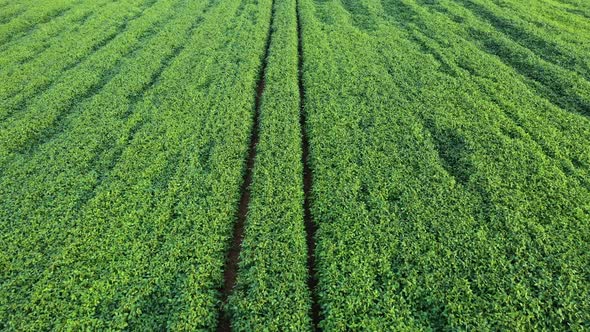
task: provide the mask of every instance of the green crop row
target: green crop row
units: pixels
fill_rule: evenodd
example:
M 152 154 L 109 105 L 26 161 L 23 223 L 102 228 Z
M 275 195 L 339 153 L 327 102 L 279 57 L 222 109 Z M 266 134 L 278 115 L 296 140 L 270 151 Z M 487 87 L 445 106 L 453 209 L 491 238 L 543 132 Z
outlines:
M 164 10 L 162 4 L 166 5 L 167 1 L 160 1 L 160 5 L 142 17 L 143 10 L 137 10 L 140 5 L 151 6 L 152 0 L 136 0 L 114 3 L 100 10 L 101 14 L 86 22 L 77 30 L 60 38 L 55 38 L 53 45 L 36 56 L 32 61 L 17 65 L 7 66 L 8 70 L 0 73 L 0 98 L 6 100 L 0 112 L 3 119 L 12 114 L 18 113 L 27 106 L 31 99 L 43 94 L 47 89 L 57 85 L 55 81 L 79 71 L 84 65 L 98 67 L 107 61 L 96 59 L 98 54 L 103 54 L 108 51 L 125 52 L 124 46 L 129 51 L 133 50 L 134 43 L 128 39 L 135 37 L 138 44 L 143 33 L 148 32 L 153 23 L 166 17 L 159 9 Z M 96 68 L 94 74 L 100 76 L 101 72 Z M 12 126 L 11 120 L 2 123 Z M 101 28 L 108 24 L 108 28 Z M 5 55 L 10 58 L 10 53 Z
M 113 40 L 95 52 L 90 49 L 84 49 L 86 60 L 68 70 L 64 71 L 62 66 L 56 65 L 54 69 L 49 66 L 49 72 L 32 80 L 25 79 L 33 73 L 23 73 L 24 80 L 31 85 L 31 92 L 35 92 L 39 85 L 44 85 L 53 77 L 56 81 L 50 83 L 47 89 L 27 102 L 25 107 L 19 105 L 27 96 L 27 91 L 22 91 L 6 103 L 7 107 L 1 109 L 10 116 L 5 119 L 0 127 L 0 164 L 17 154 L 35 147 L 39 143 L 51 137 L 52 133 L 58 130 L 64 119 L 71 111 L 80 110 L 79 103 L 87 96 L 99 91 L 120 71 L 123 60 L 131 58 L 139 50 L 154 36 L 154 25 L 163 24 L 170 19 L 170 14 L 164 15 L 161 10 L 173 11 L 175 4 L 182 4 L 178 1 L 161 1 L 143 16 L 139 17 L 122 32 L 114 37 Z M 54 57 L 48 53 L 47 58 L 41 57 L 39 61 L 39 67 L 43 63 L 42 58 L 54 64 Z M 101 39 L 88 34 L 88 40 Z M 119 14 L 123 16 L 131 14 L 124 11 Z M 6 83 L 7 87 L 20 85 L 13 85 Z M 59 50 L 54 56 L 59 56 Z
M 420 28 L 413 31 L 413 39 L 419 41 L 421 48 L 428 50 L 437 57 L 441 69 L 454 75 L 464 75 L 469 72 L 467 84 L 476 83 L 475 89 L 481 89 L 482 98 L 494 103 L 511 120 L 525 132 L 544 153 L 558 160 L 564 172 L 575 174 L 577 179 L 588 187 L 587 174 L 588 169 L 582 165 L 589 165 L 588 150 L 584 145 L 578 144 L 578 139 L 585 140 L 588 136 L 585 123 L 578 121 L 579 117 L 567 113 L 546 101 L 547 97 L 539 96 L 536 86 L 531 86 L 530 81 L 494 56 L 481 49 L 477 42 L 473 45 L 470 39 L 464 38 L 463 24 L 454 21 L 466 22 L 473 29 L 478 27 L 478 22 L 474 20 L 470 13 L 446 3 L 435 11 L 450 13 L 454 19 L 438 14 L 430 14 L 423 9 L 420 13 L 428 19 L 419 21 Z M 450 50 L 442 51 L 441 45 L 450 41 L 456 46 Z M 440 25 L 448 27 L 444 30 L 437 29 Z M 547 72 L 539 68 L 540 72 Z M 485 62 L 480 60 L 486 58 Z
M 259 141 L 256 146 L 256 157 L 253 172 L 253 182 L 251 186 L 251 196 L 241 252 L 237 284 L 229 302 L 233 331 L 307 331 L 311 329 L 310 313 L 311 309 L 310 295 L 307 283 L 307 251 L 303 215 L 303 177 L 300 117 L 300 101 L 298 81 L 298 49 L 296 0 L 274 0 L 273 22 L 264 80 L 265 89 L 262 98 L 259 119 Z
M 474 8 L 459 6 L 450 1 L 301 1 L 303 36 L 304 80 L 314 183 L 312 212 L 318 227 L 316 253 L 319 277 L 319 297 L 323 319 L 320 325 L 326 330 L 504 330 L 587 329 L 590 318 L 588 251 L 590 208 L 590 193 L 586 176 L 590 167 L 589 120 L 582 113 L 587 104 L 583 97 L 589 92 L 586 79 L 563 66 L 542 59 L 544 50 L 527 50 L 470 11 Z M 572 99 L 574 103 L 551 103 L 555 96 Z
M 0 24 L 6 24 L 13 20 L 26 11 L 26 7 L 17 2 L 10 2 L 2 1 L 0 4 Z
M 63 40 L 65 34 L 78 32 L 82 23 L 87 22 L 100 13 L 98 9 L 103 8 L 113 1 L 102 0 L 100 1 L 84 1 L 59 17 L 51 20 L 42 26 L 19 38 L 15 38 L 11 42 L 4 44 L 0 47 L 0 62 L 1 70 L 6 71 L 13 69 L 12 65 L 17 64 L 22 64 L 28 61 L 34 60 L 40 53 L 55 45 L 58 40 Z M 60 39 L 52 39 L 58 37 Z
M 30 2 L 23 4 L 26 9 L 14 19 L 0 26 L 0 46 L 21 34 L 25 34 L 30 30 L 41 24 L 48 22 L 54 18 L 62 15 L 82 0 L 55 0 L 40 4 L 36 2 L 32 3 Z
M 117 66 L 102 86 L 60 108 L 53 105 L 22 110 L 40 120 L 44 114 L 51 122 L 51 112 L 63 112 L 55 129 L 28 150 L 12 154 L 5 160 L 0 180 L 1 240 L 0 329 L 19 330 L 76 329 L 186 330 L 213 329 L 218 313 L 218 290 L 221 284 L 223 263 L 231 235 L 248 138 L 252 123 L 255 83 L 259 71 L 270 19 L 270 4 L 259 6 L 249 1 L 227 1 L 210 4 L 204 1 L 183 1 L 180 8 L 169 1 L 158 15 L 169 20 L 129 53 L 138 37 L 138 32 L 118 37 L 86 65 Z M 87 71 L 86 80 L 76 81 L 85 66 L 81 65 L 73 75 L 60 78 L 62 87 L 87 89 L 101 72 Z M 38 129 L 14 127 L 22 132 L 38 133 Z M 139 24 L 129 30 L 140 31 L 144 26 Z M 144 25 L 151 20 L 136 19 Z M 15 143 L 10 138 L 3 143 Z
M 563 108 L 589 115 L 590 111 L 590 84 L 588 80 L 590 73 L 584 54 L 588 52 L 574 43 L 565 44 L 571 48 L 563 50 L 565 46 L 559 47 L 552 38 L 553 33 L 549 31 L 541 35 L 534 35 L 525 29 L 514 28 L 515 24 L 507 19 L 501 19 L 493 15 L 501 15 L 488 11 L 486 7 L 466 1 L 461 1 L 466 8 L 478 18 L 469 20 L 473 23 L 468 26 L 469 38 L 475 42 L 488 53 L 493 54 L 501 58 L 503 62 L 511 66 L 520 74 L 528 79 L 528 83 L 536 89 L 538 94 L 543 96 Z M 573 37 L 578 40 L 588 39 L 588 30 L 581 29 Z M 492 22 L 491 26 L 487 21 Z M 480 17 L 484 17 L 483 22 Z
M 561 10 L 557 10 L 546 3 L 535 1 L 526 4 L 518 1 L 508 1 L 500 6 L 488 1 L 474 0 L 460 1 L 473 11 L 478 17 L 489 23 L 500 32 L 511 38 L 517 43 L 531 50 L 543 59 L 576 72 L 588 79 L 590 78 L 590 60 L 586 55 L 590 50 L 590 45 L 581 41 L 587 39 L 590 28 L 590 21 L 586 18 L 568 13 Z
M 91 197 L 93 190 L 117 160 L 134 129 L 145 114 L 135 113 L 128 119 L 122 116 L 133 110 L 134 96 L 142 97 L 142 93 L 152 76 L 156 74 L 164 64 L 162 61 L 173 54 L 173 48 L 161 46 L 167 45 L 171 36 L 186 33 L 195 20 L 191 10 L 199 10 L 205 3 L 195 1 L 195 7 L 189 9 L 185 17 L 179 17 L 173 27 L 155 38 L 143 51 L 137 55 L 136 62 L 129 62 L 104 90 L 85 103 L 79 106 L 88 110 L 83 113 L 74 113 L 67 130 L 48 143 L 40 147 L 38 152 L 30 159 L 20 157 L 6 169 L 7 178 L 3 180 L 6 188 L 16 187 L 16 183 L 26 181 L 26 185 L 14 192 L 6 193 L 4 203 L 7 209 L 5 217 L 14 222 L 20 220 L 28 220 L 29 224 L 13 226 L 12 230 L 6 230 L 6 236 L 13 241 L 12 246 L 6 252 L 6 259 L 12 255 L 13 261 L 11 268 L 6 272 L 20 277 L 11 280 L 12 288 L 22 284 L 23 290 L 33 287 L 38 273 L 49 263 L 48 259 L 59 250 L 67 241 L 67 228 L 80 211 L 76 211 Z M 45 243 L 46 251 L 33 256 L 39 243 Z M 17 236 L 31 228 L 37 230 L 27 238 Z M 186 40 L 178 39 L 172 47 L 177 47 Z M 13 298 L 6 298 L 13 300 L 16 308 L 23 304 Z M 55 230 L 57 220 L 63 226 Z M 68 155 L 59 151 L 72 151 Z M 35 192 L 44 194 L 35 197 Z M 28 292 L 24 292 L 18 296 L 25 296 Z M 99 122 L 100 126 L 92 125 Z
M 318 300 L 321 331 L 490 330 L 584 330 L 590 328 L 590 71 L 588 52 L 590 5 L 580 0 L 491 1 L 479 0 L 179 0 L 63 1 L 0 1 L 0 330 L 23 331 L 66 330 L 215 330 L 221 314 L 228 313 L 233 331 L 313 331 Z M 246 220 L 235 285 L 225 304 L 220 291 L 241 193 L 253 128 L 258 132 Z M 307 240 L 304 202 L 310 202 L 316 250 Z M 313 170 L 311 192 L 304 192 L 304 170 Z

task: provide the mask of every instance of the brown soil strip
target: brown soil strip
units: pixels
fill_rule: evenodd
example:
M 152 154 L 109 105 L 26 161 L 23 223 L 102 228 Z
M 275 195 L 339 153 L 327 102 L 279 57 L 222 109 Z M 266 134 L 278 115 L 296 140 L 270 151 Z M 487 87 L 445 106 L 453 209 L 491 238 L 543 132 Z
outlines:
M 224 282 L 221 291 L 222 308 L 218 318 L 217 332 L 231 332 L 231 322 L 227 307 L 228 298 L 232 293 L 235 285 L 238 272 L 239 259 L 241 247 L 244 236 L 245 221 L 247 217 L 248 208 L 251 194 L 250 189 L 252 182 L 252 175 L 256 154 L 256 146 L 259 140 L 259 120 L 261 101 L 265 88 L 265 76 L 273 22 L 274 12 L 274 8 L 271 8 L 271 19 L 266 43 L 264 56 L 256 88 L 254 120 L 252 128 L 246 163 L 246 169 L 241 189 L 241 194 L 237 214 L 237 220 L 234 226 L 232 242 L 229 251 L 224 268 Z M 274 7 L 274 0 L 271 6 Z
M 311 169 L 309 163 L 309 143 L 306 128 L 306 115 L 304 107 L 305 94 L 305 90 L 303 82 L 303 58 L 302 37 L 301 22 L 299 8 L 299 0 L 296 5 L 297 17 L 298 43 L 298 62 L 299 76 L 298 80 L 300 100 L 300 122 L 302 141 L 303 182 L 304 196 L 304 221 L 306 232 L 307 251 L 308 279 L 308 286 L 310 291 L 312 303 L 311 311 L 312 325 L 312 331 L 319 331 L 320 313 L 320 308 L 317 296 L 317 287 L 318 281 L 315 269 L 315 246 L 316 248 L 315 237 L 317 226 L 313 219 L 310 208 L 311 204 L 311 194 L 313 183 L 313 178 Z

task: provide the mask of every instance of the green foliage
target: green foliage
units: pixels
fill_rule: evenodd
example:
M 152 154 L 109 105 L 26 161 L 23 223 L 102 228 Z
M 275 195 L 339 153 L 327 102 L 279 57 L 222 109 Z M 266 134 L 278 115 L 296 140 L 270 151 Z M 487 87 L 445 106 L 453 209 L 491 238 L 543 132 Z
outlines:
M 218 292 L 222 279 L 222 269 L 232 229 L 253 111 L 255 83 L 261 62 L 271 7 L 257 7 L 251 2 L 160 1 L 128 24 L 127 28 L 98 50 L 40 95 L 35 95 L 30 107 L 16 112 L 4 122 L 3 150 L 5 158 L 0 181 L 0 329 L 17 330 L 83 329 L 180 330 L 213 329 L 218 315 Z M 53 129 L 36 138 L 47 125 Z M 138 12 L 130 9 L 116 17 Z M 41 101 L 58 104 L 43 105 Z
M 587 39 L 588 30 L 564 29 L 559 37 L 521 23 L 533 16 L 533 12 L 501 11 L 490 1 L 359 1 L 352 6 L 336 1 L 302 0 L 306 100 L 314 176 L 314 203 L 312 210 L 318 226 L 316 255 L 320 279 L 319 292 L 325 330 L 536 330 L 587 329 L 590 321 L 589 253 L 590 187 L 587 180 L 590 168 L 590 122 L 585 111 L 589 105 L 585 46 L 572 41 Z M 518 14 L 527 18 L 512 24 Z
M 590 3 L 580 0 L 121 0 L 0 0 L 0 330 L 29 331 L 60 330 L 214 330 L 217 324 L 224 263 L 230 245 L 253 121 L 257 81 L 266 62 L 252 185 L 236 286 L 227 305 L 234 331 L 311 331 L 312 296 L 308 284 L 300 111 L 305 110 L 313 183 L 310 209 L 317 227 L 315 260 L 323 331 L 488 330 L 590 330 L 590 20 Z M 298 59 L 303 58 L 304 105 L 300 105 Z M 302 33 L 303 54 L 298 54 L 298 27 Z
M 138 2 L 147 2 L 142 0 L 136 1 L 122 2 L 107 8 L 104 14 L 94 20 L 90 20 L 83 26 L 88 28 L 70 36 L 66 36 L 66 40 L 47 49 L 38 57 L 5 73 L 0 93 L 4 96 L 16 95 L 1 107 L 0 114 L 7 116 L 0 127 L 0 163 L 13 153 L 29 148 L 54 130 L 57 122 L 83 99 L 94 94 L 117 73 L 124 56 L 132 56 L 134 50 L 142 46 L 142 42 L 148 42 L 141 37 L 149 36 L 156 23 L 168 17 L 160 11 L 170 9 L 170 1 L 159 1 L 166 6 L 157 5 L 141 17 L 142 11 L 133 10 Z M 109 24 L 108 29 L 101 29 L 105 24 Z M 131 18 L 131 23 L 124 23 Z M 79 37 L 82 31 L 84 38 Z
M 80 2 L 80 0 L 55 0 L 33 5 L 29 3 L 22 4 L 23 1 L 15 1 L 5 4 L 6 8 L 2 8 L 8 15 L 3 19 L 6 21 L 0 28 L 0 45 L 22 34 L 25 34 L 36 26 L 50 21 L 53 19 L 62 15 L 72 8 L 75 4 Z M 7 16 L 11 14 L 16 17 Z M 11 7 L 15 8 L 11 12 Z
M 265 86 L 259 118 L 259 141 L 257 145 L 250 201 L 240 259 L 239 273 L 236 288 L 230 299 L 230 310 L 232 314 L 232 328 L 237 331 L 305 331 L 311 329 L 310 312 L 310 295 L 307 283 L 307 251 L 303 217 L 303 177 L 299 98 L 298 73 L 297 22 L 295 1 L 275 0 L 274 5 L 272 30 L 265 74 Z

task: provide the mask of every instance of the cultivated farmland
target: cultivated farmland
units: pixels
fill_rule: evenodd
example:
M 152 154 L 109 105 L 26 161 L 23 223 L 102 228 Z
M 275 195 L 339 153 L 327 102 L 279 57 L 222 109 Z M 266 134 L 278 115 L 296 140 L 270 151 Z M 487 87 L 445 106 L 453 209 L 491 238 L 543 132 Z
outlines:
M 53 0 L 0 0 L 0 331 L 86 330 L 261 331 L 590 330 L 590 2 L 577 0 Z

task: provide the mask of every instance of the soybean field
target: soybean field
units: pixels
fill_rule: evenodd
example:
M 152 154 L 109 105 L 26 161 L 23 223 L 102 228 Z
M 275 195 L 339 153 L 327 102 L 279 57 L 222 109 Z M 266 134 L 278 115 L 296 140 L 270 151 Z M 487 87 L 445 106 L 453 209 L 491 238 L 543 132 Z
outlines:
M 0 0 L 0 331 L 590 331 L 590 2 L 583 0 Z

